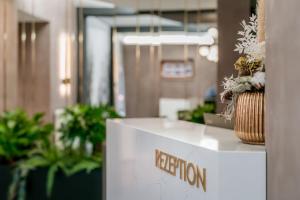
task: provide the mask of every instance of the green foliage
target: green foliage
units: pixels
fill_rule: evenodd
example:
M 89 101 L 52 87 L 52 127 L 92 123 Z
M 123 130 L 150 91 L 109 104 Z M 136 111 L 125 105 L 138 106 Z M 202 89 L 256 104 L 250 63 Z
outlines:
M 178 116 L 180 120 L 188 121 L 198 123 L 204 123 L 204 113 L 215 113 L 216 109 L 215 103 L 209 102 L 202 105 L 197 106 L 194 110 L 190 111 L 180 111 L 178 112 Z
M 29 152 L 40 144 L 45 143 L 48 139 L 49 134 L 53 131 L 53 125 L 49 124 L 44 125 L 42 122 L 43 114 L 39 113 L 35 115 L 31 118 L 25 112 L 21 110 L 17 110 L 9 112 L 4 112 L 0 117 L 0 163 L 5 164 L 12 164 L 18 160 L 26 158 Z
M 20 169 L 21 168 L 15 168 L 14 171 L 13 175 L 13 179 L 9 189 L 9 193 L 8 200 L 16 200 L 14 199 L 21 200 L 25 200 L 26 192 L 26 183 L 27 183 L 26 179 L 29 171 Z
M 101 152 L 97 151 L 97 147 L 105 140 L 106 122 L 107 118 L 118 118 L 119 116 L 115 110 L 111 107 L 106 105 L 95 106 L 81 105 L 66 108 L 60 117 L 61 125 L 59 131 L 61 135 L 60 140 L 61 146 L 59 147 L 51 141 L 53 130 L 53 125 L 49 124 L 43 125 L 42 120 L 43 114 L 36 114 L 31 118 L 23 111 L 19 110 L 3 113 L 0 117 L 0 163 L 9 164 L 13 164 L 14 170 L 14 176 L 9 191 L 9 200 L 25 200 L 26 194 L 26 179 L 29 172 L 41 168 L 48 168 L 47 182 L 45 186 L 47 190 L 48 197 L 50 197 L 55 180 L 56 172 L 61 171 L 67 176 L 71 176 L 79 172 L 84 171 L 88 173 L 95 169 L 100 168 L 102 163 L 102 159 Z M 86 151 L 88 144 L 93 147 L 90 153 Z M 76 148 L 76 142 L 79 143 Z
M 79 141 L 79 145 L 77 145 L 80 149 L 82 153 L 85 153 L 87 144 L 92 144 L 94 149 L 105 140 L 106 126 L 106 120 L 110 118 L 116 118 L 120 117 L 115 110 L 111 107 L 107 105 L 94 106 L 84 105 L 76 105 L 78 106 L 70 107 L 65 109 L 61 116 L 61 126 L 59 130 L 62 134 L 61 138 L 66 148 L 70 149 L 74 148 L 74 143 Z
M 81 156 L 77 151 L 68 152 L 60 149 L 54 145 L 50 145 L 44 149 L 39 149 L 32 153 L 30 158 L 20 163 L 19 168 L 23 171 L 30 171 L 34 170 L 38 168 L 48 168 L 47 183 L 46 182 L 47 194 L 49 198 L 55 181 L 55 176 L 58 171 L 62 171 L 65 175 L 70 176 L 82 171 L 86 171 L 88 173 L 95 169 L 99 168 L 101 165 L 101 156 Z

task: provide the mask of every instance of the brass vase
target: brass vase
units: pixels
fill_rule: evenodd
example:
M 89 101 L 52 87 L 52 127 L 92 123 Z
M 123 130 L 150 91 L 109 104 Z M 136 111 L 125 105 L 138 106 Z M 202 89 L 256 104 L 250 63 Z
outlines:
M 237 99 L 236 105 L 235 122 L 235 132 L 237 136 L 241 139 L 243 143 L 252 144 L 265 144 L 264 123 L 264 92 L 245 92 L 247 93 L 240 94 Z

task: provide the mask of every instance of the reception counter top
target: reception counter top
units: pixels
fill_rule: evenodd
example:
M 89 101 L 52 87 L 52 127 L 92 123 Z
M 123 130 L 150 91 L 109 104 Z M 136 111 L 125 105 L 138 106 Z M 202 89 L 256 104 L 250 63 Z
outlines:
M 264 146 L 258 146 L 248 145 L 241 143 L 231 130 L 224 129 L 180 121 L 172 121 L 165 119 L 130 119 L 107 121 L 107 200 L 195 200 L 266 200 L 266 155 Z

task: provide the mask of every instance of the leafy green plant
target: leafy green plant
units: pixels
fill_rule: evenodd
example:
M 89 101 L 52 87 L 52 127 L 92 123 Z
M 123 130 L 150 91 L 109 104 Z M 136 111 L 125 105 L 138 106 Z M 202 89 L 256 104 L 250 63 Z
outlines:
M 61 136 L 59 141 L 62 145 L 59 147 L 51 140 L 50 133 L 53 133 L 53 125 L 42 125 L 41 121 L 42 115 L 38 114 L 31 119 L 22 111 L 6 113 L 2 124 L 0 119 L 0 131 L 4 135 L 8 133 L 19 133 L 14 137 L 1 136 L 0 141 L 0 145 L 3 143 L 6 148 L 12 146 L 4 138 L 12 138 L 13 144 L 23 144 L 17 147 L 17 151 L 13 151 L 5 156 L 6 160 L 14 160 L 15 157 L 24 159 L 18 159 L 15 165 L 13 180 L 9 192 L 9 200 L 13 200 L 17 198 L 19 200 L 25 200 L 26 194 L 26 179 L 30 171 L 40 168 L 48 168 L 47 182 L 45 185 L 49 198 L 55 181 L 56 172 L 61 171 L 67 176 L 71 176 L 79 172 L 84 171 L 88 173 L 95 169 L 100 168 L 102 163 L 102 157 L 101 152 L 97 151 L 97 145 L 101 144 L 105 139 L 106 124 L 106 119 L 111 118 L 118 118 L 119 116 L 113 108 L 107 105 L 94 106 L 82 105 L 75 106 L 66 108 L 60 117 L 61 125 L 59 129 Z M 91 152 L 86 151 L 89 145 L 93 146 Z M 20 124 L 17 129 L 13 124 Z M 1 148 L 4 155 L 5 148 Z M 8 128 L 2 128 L 2 126 Z
M 22 163 L 21 168 L 26 171 L 42 167 L 48 167 L 47 193 L 49 197 L 53 187 L 55 175 L 59 170 L 63 171 L 67 176 L 71 176 L 81 171 L 90 172 L 95 169 L 100 168 L 102 159 L 102 155 L 95 148 L 105 140 L 106 126 L 106 120 L 109 118 L 118 118 L 119 116 L 112 106 L 104 105 L 97 106 L 81 105 L 77 105 L 71 107 L 65 108 L 59 119 L 61 124 L 60 123 L 59 133 L 61 134 L 60 141 L 63 147 L 60 150 L 56 145 L 51 145 L 47 148 L 38 150 L 32 158 Z M 93 147 L 90 153 L 88 152 L 87 147 L 89 144 Z
M 178 116 L 180 120 L 188 121 L 198 123 L 204 123 L 204 113 L 215 113 L 216 108 L 215 103 L 211 102 L 208 102 L 203 105 L 201 105 L 197 106 L 194 110 L 190 111 L 180 111 L 178 112 Z
M 101 156 L 83 156 L 76 151 L 69 152 L 59 149 L 56 145 L 51 144 L 43 149 L 38 149 L 34 152 L 32 154 L 29 159 L 25 160 L 19 164 L 20 174 L 24 174 L 24 172 L 32 171 L 41 168 L 48 168 L 47 182 L 46 184 L 47 194 L 50 198 L 53 187 L 55 180 L 56 173 L 61 170 L 66 176 L 71 176 L 81 171 L 85 171 L 89 173 L 93 170 L 99 168 L 101 165 Z M 13 188 L 12 187 L 12 191 L 16 191 L 17 187 Z
M 53 130 L 53 124 L 44 124 L 42 120 L 43 116 L 43 113 L 38 113 L 31 117 L 27 115 L 24 111 L 19 109 L 13 111 L 5 112 L 0 115 L 0 164 L 6 165 L 13 168 L 15 172 L 13 176 L 12 186 L 9 193 L 9 199 L 12 200 L 16 197 L 16 190 L 11 189 L 16 188 L 21 200 L 25 193 L 27 171 L 23 171 L 20 173 L 16 173 L 19 171 L 18 164 L 24 160 L 28 159 L 32 150 L 36 148 L 41 147 L 44 145 L 49 145 L 49 141 L 48 138 Z
M 79 148 L 81 153 L 83 154 L 87 153 L 86 145 L 92 145 L 92 152 L 96 152 L 97 145 L 101 144 L 105 140 L 106 126 L 106 120 L 109 118 L 118 118 L 120 117 L 114 109 L 113 107 L 106 105 L 95 106 L 83 105 L 75 105 L 77 106 L 66 108 L 61 116 L 61 125 L 59 131 L 62 135 L 61 139 L 64 145 L 67 149 L 71 149 L 76 148 L 76 142 L 77 144 L 77 148 Z
M 24 111 L 20 110 L 14 110 L 16 111 L 6 112 L 0 115 L 0 164 L 13 164 L 17 161 L 21 159 L 26 159 L 30 151 L 37 146 L 43 143 L 47 143 L 49 134 L 52 132 L 53 128 L 52 124 L 43 124 L 42 120 L 43 114 L 39 113 L 33 116 L 34 117 L 29 117 Z

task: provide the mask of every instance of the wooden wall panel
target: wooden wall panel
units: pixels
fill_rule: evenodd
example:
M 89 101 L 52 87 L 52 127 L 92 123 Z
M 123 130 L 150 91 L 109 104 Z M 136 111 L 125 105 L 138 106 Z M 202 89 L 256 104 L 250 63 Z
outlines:
M 151 65 L 150 58 L 150 48 L 146 46 L 141 46 L 141 62 L 138 80 L 135 76 L 135 46 L 124 46 L 124 61 L 125 73 L 126 95 L 126 112 L 128 117 L 158 117 L 159 113 L 159 97 L 170 98 L 196 98 L 203 100 L 206 91 L 210 86 L 215 86 L 217 71 L 217 65 L 203 58 L 198 55 L 198 46 L 189 46 L 189 57 L 195 60 L 195 77 L 190 80 L 172 80 L 160 79 L 160 63 L 158 60 L 158 47 L 155 48 L 154 59 L 154 63 Z M 171 46 L 165 45 L 162 49 L 163 51 L 162 56 L 163 60 L 184 60 L 184 46 Z
M 22 31 L 19 31 L 19 65 L 18 69 L 19 81 L 19 103 L 21 107 L 31 114 L 38 112 L 43 112 L 46 114 L 47 120 L 51 120 L 50 109 L 50 60 L 49 23 L 39 23 L 35 24 L 36 30 L 36 41 L 34 47 L 30 39 L 32 28 L 32 23 L 26 23 L 26 34 L 27 38 L 24 49 L 21 39 Z M 19 25 L 19 30 L 21 30 L 21 25 Z M 36 55 L 34 60 L 33 54 Z M 35 51 L 33 50 L 35 47 Z
M 0 3 L 0 111 L 3 111 L 4 109 L 4 99 L 6 95 L 5 93 L 4 95 L 4 84 L 3 80 L 4 74 L 3 76 L 4 70 L 4 42 L 3 38 L 4 30 L 4 18 L 5 10 L 4 12 L 5 7 L 4 5 L 4 1 L 1 0 Z
M 63 61 L 65 57 L 61 47 L 63 46 L 63 37 L 67 32 L 71 31 L 71 38 L 75 39 L 70 46 L 71 46 L 71 59 L 70 59 L 72 75 L 71 80 L 72 90 L 72 94 L 70 99 L 71 103 L 75 103 L 77 95 L 77 85 L 76 81 L 77 77 L 77 57 L 76 50 L 77 52 L 76 44 L 77 46 L 76 37 L 76 14 L 75 1 L 49 0 L 33 0 L 34 8 L 33 15 L 37 18 L 42 19 L 43 21 L 48 23 L 49 35 L 48 41 L 49 43 L 49 54 L 46 59 L 46 54 L 42 55 L 41 59 L 45 59 L 50 62 L 49 69 L 50 83 L 49 81 L 50 89 L 50 115 L 54 116 L 53 115 L 56 109 L 62 108 L 66 106 L 67 102 L 66 98 L 61 93 L 61 87 L 62 79 L 60 71 L 63 66 Z M 31 1 L 25 0 L 18 0 L 18 9 L 28 14 L 32 14 L 32 8 Z M 70 17 L 67 21 L 66 14 L 67 5 L 70 10 Z M 67 23 L 69 24 L 70 30 L 67 30 Z
M 300 161 L 299 157 L 300 153 L 300 133 L 299 129 L 300 113 L 300 94 L 299 90 L 300 80 L 299 51 L 300 53 L 300 23 L 299 16 L 300 0 L 266 0 L 266 32 L 267 54 L 266 66 L 267 72 L 266 104 L 267 152 L 267 168 L 268 180 L 267 184 L 268 196 L 268 200 L 300 200 L 300 192 L 299 188 L 300 182 Z
M 247 19 L 250 14 L 250 0 L 218 0 L 218 19 L 219 41 L 219 52 L 218 75 L 217 81 L 218 89 L 218 93 L 223 92 L 222 82 L 224 78 L 236 73 L 234 69 L 234 64 L 240 55 L 236 52 L 234 52 L 237 36 L 237 32 L 242 28 L 240 24 L 242 20 Z M 220 99 L 218 105 L 218 112 L 222 112 L 225 105 L 220 103 Z
M 14 0 L 0 0 L 0 111 L 2 111 L 6 108 L 7 109 L 15 108 L 18 104 L 18 87 L 17 80 L 18 82 L 17 69 L 17 12 L 16 5 Z M 5 43 L 3 39 L 4 35 L 5 29 L 7 33 L 7 40 Z M 3 81 L 4 74 L 5 72 L 5 79 Z M 4 81 L 7 83 L 5 85 Z M 3 88 L 6 87 L 6 89 Z

